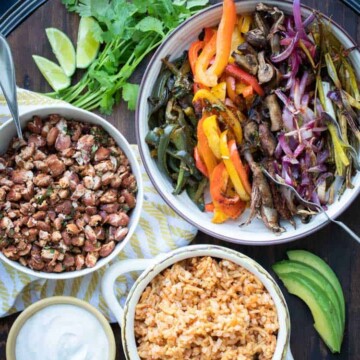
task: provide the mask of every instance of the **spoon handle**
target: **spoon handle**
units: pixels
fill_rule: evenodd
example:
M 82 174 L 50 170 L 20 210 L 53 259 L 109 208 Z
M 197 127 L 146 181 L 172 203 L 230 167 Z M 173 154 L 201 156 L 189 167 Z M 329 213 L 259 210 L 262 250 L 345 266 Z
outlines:
M 18 136 L 21 140 L 23 138 L 22 131 L 19 119 L 18 108 L 17 103 L 16 84 L 14 66 L 10 48 L 5 38 L 0 34 L 0 75 L 1 73 L 0 81 L 0 85 L 15 123 Z
M 342 222 L 337 220 L 329 219 L 333 222 L 342 228 L 352 237 L 359 243 L 360 243 L 360 239 L 358 235 L 346 225 Z

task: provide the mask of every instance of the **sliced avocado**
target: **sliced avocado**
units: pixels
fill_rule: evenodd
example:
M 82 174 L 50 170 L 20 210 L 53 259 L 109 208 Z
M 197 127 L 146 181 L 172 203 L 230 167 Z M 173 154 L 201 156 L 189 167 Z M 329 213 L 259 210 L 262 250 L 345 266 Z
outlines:
M 291 274 L 296 273 L 303 277 L 312 281 L 320 287 L 326 294 L 329 299 L 332 303 L 336 311 L 337 317 L 337 326 L 339 333 L 343 335 L 344 327 L 344 320 L 342 316 L 341 304 L 338 298 L 335 290 L 331 284 L 320 272 L 306 264 L 295 261 L 289 260 L 284 260 L 277 263 L 272 266 L 273 269 L 279 276 L 283 274 Z
M 304 250 L 292 250 L 287 252 L 289 259 L 303 263 L 308 265 L 314 268 L 318 271 L 331 283 L 334 288 L 336 292 L 341 305 L 341 309 L 343 322 L 343 326 L 345 326 L 345 301 L 343 291 L 340 283 L 335 273 L 324 260 L 314 254 Z
M 324 291 L 314 282 L 305 278 L 298 274 L 293 273 L 291 274 L 279 274 L 279 276 L 290 293 L 296 295 L 304 301 L 310 309 L 315 322 L 314 326 L 317 331 L 330 350 L 334 353 L 340 351 L 341 343 L 341 336 L 338 332 L 335 319 L 336 315 L 336 312 L 334 307 Z

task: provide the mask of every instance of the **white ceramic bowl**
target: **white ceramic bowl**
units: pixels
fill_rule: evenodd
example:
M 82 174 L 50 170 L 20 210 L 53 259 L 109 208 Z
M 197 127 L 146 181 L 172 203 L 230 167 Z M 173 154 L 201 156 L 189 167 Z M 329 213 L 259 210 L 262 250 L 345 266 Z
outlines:
M 73 278 L 85 275 L 97 270 L 115 258 L 122 250 L 130 239 L 138 223 L 141 212 L 143 200 L 143 189 L 141 171 L 135 155 L 129 144 L 122 134 L 111 124 L 99 116 L 87 111 L 75 107 L 55 105 L 57 106 L 47 106 L 24 113 L 20 117 L 20 121 L 23 128 L 26 124 L 35 114 L 43 118 L 51 114 L 59 114 L 66 118 L 98 125 L 108 132 L 113 137 L 117 144 L 124 152 L 130 163 L 132 171 L 136 178 L 138 187 L 136 199 L 137 203 L 135 208 L 130 213 L 129 231 L 124 240 L 118 243 L 113 251 L 109 256 L 99 259 L 95 266 L 91 268 L 86 268 L 81 270 L 61 273 L 49 273 L 33 270 L 20 264 L 20 263 L 9 259 L 0 252 L 0 259 L 12 267 L 29 275 L 35 276 L 40 278 L 55 279 L 59 280 Z M 16 129 L 13 121 L 9 119 L 0 129 L 0 154 L 5 153 L 11 140 L 16 134 Z
M 116 346 L 114 334 L 110 325 L 107 320 L 101 312 L 93 306 L 83 300 L 68 296 L 53 296 L 55 297 L 45 298 L 34 303 L 24 310 L 15 321 L 10 330 L 6 343 L 6 360 L 16 360 L 16 345 L 17 337 L 27 320 L 37 313 L 37 312 L 42 310 L 49 306 L 60 305 L 72 305 L 85 310 L 94 316 L 98 321 L 103 329 L 104 333 L 105 333 L 109 343 L 109 355 L 108 359 L 102 359 L 105 360 L 115 360 L 116 354 Z
M 212 214 L 201 212 L 185 193 L 178 196 L 173 195 L 173 186 L 167 176 L 160 171 L 155 161 L 151 156 L 148 146 L 145 142 L 145 137 L 149 129 L 148 124 L 148 116 L 149 108 L 147 99 L 151 94 L 154 84 L 157 79 L 161 66 L 161 59 L 170 54 L 170 60 L 179 57 L 197 37 L 204 27 L 214 26 L 218 24 L 223 10 L 220 3 L 203 11 L 192 17 L 177 28 L 158 49 L 149 64 L 142 80 L 136 114 L 137 140 L 144 165 L 152 182 L 165 201 L 182 217 L 202 231 L 214 237 L 233 242 L 252 245 L 266 245 L 287 242 L 310 234 L 327 224 L 328 220 L 324 214 L 316 216 L 307 224 L 303 224 L 297 219 L 297 225 L 295 230 L 288 222 L 282 221 L 282 225 L 287 229 L 280 236 L 273 233 L 265 227 L 261 220 L 255 218 L 250 225 L 240 228 L 238 225 L 244 222 L 248 215 L 248 209 L 237 221 L 229 221 L 220 225 L 211 223 Z M 353 178 L 354 190 L 346 190 L 340 201 L 336 199 L 333 205 L 329 206 L 327 213 L 331 218 L 335 218 L 343 212 L 357 196 L 360 190 L 360 173 Z M 356 45 L 347 33 L 338 25 L 329 19 L 334 33 L 347 49 Z M 258 1 L 242 1 L 236 3 L 238 13 L 249 13 L 253 12 Z M 292 3 L 285 1 L 266 1 L 267 4 L 277 6 L 287 13 L 292 13 Z M 351 52 L 350 58 L 357 74 L 360 79 L 360 52 L 356 50 Z M 307 17 L 311 12 L 310 8 L 302 6 L 302 16 Z
M 124 352 L 127 360 L 141 360 L 138 354 L 134 331 L 134 322 L 135 308 L 144 290 L 154 277 L 161 272 L 175 263 L 189 258 L 207 256 L 231 261 L 243 267 L 255 275 L 264 285 L 274 301 L 278 315 L 279 329 L 276 348 L 274 353 L 273 360 L 293 360 L 289 346 L 290 340 L 290 321 L 288 309 L 284 298 L 277 284 L 268 272 L 256 262 L 245 255 L 230 249 L 224 247 L 209 245 L 194 245 L 181 248 L 166 254 L 161 254 L 154 259 L 147 259 L 125 260 L 112 265 L 106 272 L 102 280 L 102 292 L 106 302 L 118 321 L 122 329 L 122 340 Z M 121 307 L 114 293 L 114 283 L 118 277 L 128 272 L 137 270 L 144 270 L 143 272 L 129 291 L 124 308 Z

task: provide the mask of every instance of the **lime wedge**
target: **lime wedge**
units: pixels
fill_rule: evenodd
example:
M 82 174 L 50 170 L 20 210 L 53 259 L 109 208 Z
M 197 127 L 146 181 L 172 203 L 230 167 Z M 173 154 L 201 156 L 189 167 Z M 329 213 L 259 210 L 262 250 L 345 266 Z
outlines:
M 94 29 L 99 24 L 93 18 L 89 17 L 82 17 L 80 21 L 79 27 L 77 44 L 76 63 L 77 68 L 87 68 L 95 59 L 97 55 L 99 48 L 100 44 L 95 38 L 93 33 Z
M 70 79 L 64 72 L 62 68 L 55 63 L 41 56 L 33 55 L 33 58 L 37 66 L 42 74 L 50 85 L 55 91 L 59 91 L 64 89 L 68 87 L 71 83 Z
M 74 74 L 76 67 L 76 58 L 74 46 L 68 36 L 61 31 L 55 28 L 47 28 L 46 33 L 51 46 L 52 50 L 65 74 L 70 77 Z

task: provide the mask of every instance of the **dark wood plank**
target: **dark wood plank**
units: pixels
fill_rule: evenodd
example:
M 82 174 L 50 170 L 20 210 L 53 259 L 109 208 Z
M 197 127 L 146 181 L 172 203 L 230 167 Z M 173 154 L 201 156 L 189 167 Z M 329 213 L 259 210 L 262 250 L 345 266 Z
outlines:
M 250 256 L 260 263 L 271 272 L 271 265 L 286 256 L 286 251 L 290 249 L 307 249 L 317 254 L 329 262 L 339 277 L 343 285 L 347 306 L 347 320 L 345 336 L 341 354 L 336 356 L 329 353 L 313 328 L 311 315 L 304 303 L 297 298 L 288 294 L 284 288 L 284 293 L 290 310 L 292 326 L 291 346 L 295 359 L 343 359 L 353 360 L 359 358 L 360 344 L 358 337 L 360 330 L 360 304 L 358 300 L 360 296 L 360 247 L 343 232 L 334 225 L 328 225 L 317 233 L 292 243 L 268 247 L 256 247 L 244 246 L 223 242 L 201 233 L 195 239 L 194 243 L 213 243 L 233 248 Z M 49 0 L 8 37 L 13 51 L 17 74 L 17 82 L 19 86 L 41 92 L 51 91 L 36 68 L 30 55 L 39 54 L 50 58 L 54 57 L 46 41 L 44 29 L 51 26 L 62 29 L 75 41 L 78 24 L 78 16 L 68 13 L 58 0 Z M 360 44 L 360 24 L 359 17 L 351 10 L 338 0 L 303 0 L 302 2 L 321 11 L 330 16 L 347 30 L 346 31 Z M 135 142 L 134 113 L 127 110 L 124 103 L 117 105 L 112 115 L 105 117 L 125 135 L 130 142 Z M 0 359 L 5 359 L 5 345 L 8 333 L 17 316 L 16 314 L 0 320 Z M 358 198 L 340 218 L 359 233 L 360 227 L 358 220 L 358 207 L 360 203 Z M 117 344 L 117 360 L 124 359 L 121 345 L 120 328 L 116 323 L 112 325 Z M 146 59 L 133 76 L 133 81 L 139 83 L 146 65 Z

